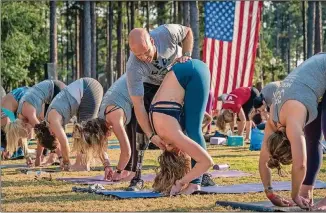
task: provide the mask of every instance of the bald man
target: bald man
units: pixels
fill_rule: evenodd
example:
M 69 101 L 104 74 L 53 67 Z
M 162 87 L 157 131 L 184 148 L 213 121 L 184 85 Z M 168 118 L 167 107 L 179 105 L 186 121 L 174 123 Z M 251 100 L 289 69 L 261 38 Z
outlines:
M 142 160 L 144 152 L 148 147 L 150 141 L 161 149 L 165 149 L 163 142 L 159 136 L 154 133 L 149 122 L 148 110 L 154 96 L 165 76 L 176 61 L 184 62 L 190 59 L 193 47 L 193 34 L 191 28 L 176 24 L 166 24 L 156 28 L 149 33 L 146 29 L 138 28 L 133 29 L 129 35 L 129 45 L 132 53 L 131 53 L 127 63 L 127 82 L 129 94 L 133 103 L 137 121 L 137 126 L 136 130 L 137 134 L 138 159 L 136 175 L 131 181 L 130 185 L 127 190 L 134 191 L 142 189 L 143 185 L 141 178 L 141 174 Z M 177 44 L 181 44 L 182 48 Z

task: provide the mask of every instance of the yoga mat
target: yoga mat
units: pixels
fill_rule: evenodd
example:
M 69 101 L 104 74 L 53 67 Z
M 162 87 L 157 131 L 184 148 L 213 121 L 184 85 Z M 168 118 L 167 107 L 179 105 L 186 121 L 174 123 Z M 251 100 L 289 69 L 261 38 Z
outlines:
M 84 177 L 64 178 L 60 178 L 56 179 L 59 180 L 76 183 L 83 184 L 102 184 L 100 185 L 114 184 L 118 182 L 105 181 L 103 180 L 103 176 L 96 176 L 94 177 Z M 231 171 L 213 171 L 209 173 L 212 175 L 212 178 L 223 177 L 239 177 L 246 176 L 250 175 L 250 174 L 239 171 L 229 170 Z M 150 181 L 154 181 L 154 179 L 156 175 L 154 174 L 145 174 L 147 175 L 142 175 L 142 179 L 145 181 L 149 182 Z
M 237 209 L 253 211 L 260 212 L 301 212 L 305 211 L 297 206 L 287 207 L 281 207 L 275 206 L 269 201 L 265 201 L 249 203 L 234 202 L 224 201 L 217 201 L 216 204 L 217 205 L 225 207 L 229 206 L 233 208 L 233 209 Z M 321 199 L 315 199 L 314 202 L 316 203 Z
M 100 175 L 101 176 L 87 177 L 67 178 L 57 178 L 57 180 L 58 180 L 75 183 L 82 184 L 86 184 L 91 185 L 95 184 L 108 185 L 120 183 L 121 182 L 115 182 L 111 181 L 103 180 L 104 176 Z M 142 175 L 142 179 L 147 182 L 152 181 L 154 180 L 155 176 L 155 174 L 149 174 L 145 175 Z
M 13 168 L 18 168 L 22 167 L 23 168 L 27 168 L 27 165 L 25 164 L 8 164 L 6 165 L 0 165 L 1 170 L 2 169 Z
M 119 190 L 115 191 L 103 190 L 99 190 L 95 192 L 97 194 L 107 196 L 112 196 L 120 199 L 124 199 L 141 198 L 152 198 L 165 197 L 166 195 L 157 192 L 149 191 L 125 191 Z
M 223 186 L 214 186 L 202 187 L 202 190 L 197 193 L 204 194 L 237 194 L 255 192 L 263 192 L 264 188 L 262 184 L 260 183 L 252 183 L 250 184 L 242 184 Z M 273 185 L 273 190 L 278 191 L 290 191 L 291 189 L 291 182 L 273 182 L 272 187 Z M 317 180 L 315 184 L 315 189 L 321 189 L 326 188 L 326 183 L 321 181 Z
M 54 173 L 59 172 L 62 170 L 59 167 L 55 168 L 46 168 L 39 167 L 35 168 L 17 168 L 16 170 L 21 172 L 22 173 L 26 174 L 35 172 L 50 173 Z
M 109 145 L 108 148 L 111 149 L 120 149 L 120 145 Z

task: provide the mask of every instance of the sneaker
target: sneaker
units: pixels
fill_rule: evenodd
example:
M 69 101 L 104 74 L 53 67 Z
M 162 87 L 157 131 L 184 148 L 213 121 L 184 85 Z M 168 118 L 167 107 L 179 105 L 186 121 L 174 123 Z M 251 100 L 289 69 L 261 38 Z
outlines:
M 204 174 L 203 175 L 201 185 L 203 187 L 211 186 L 215 186 L 216 185 L 214 181 L 213 181 L 211 177 L 212 177 L 212 175 L 207 173 L 206 173 Z
M 130 184 L 126 190 L 127 191 L 141 191 L 143 189 L 144 185 L 144 181 L 141 179 L 136 178 L 134 177 L 130 182 Z

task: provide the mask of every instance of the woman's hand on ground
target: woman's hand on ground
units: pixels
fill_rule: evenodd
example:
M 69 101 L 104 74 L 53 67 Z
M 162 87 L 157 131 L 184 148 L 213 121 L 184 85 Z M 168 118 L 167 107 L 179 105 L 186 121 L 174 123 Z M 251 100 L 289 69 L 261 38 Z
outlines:
M 172 196 L 176 195 L 182 190 L 183 186 L 179 180 L 178 179 L 172 187 L 170 192 L 170 196 Z
M 309 200 L 299 195 L 296 196 L 292 198 L 295 203 L 302 209 L 309 209 L 311 208 L 311 204 L 310 204 Z
M 104 180 L 108 180 L 109 181 L 113 179 L 113 171 L 112 167 L 108 166 L 107 165 L 104 169 L 105 173 L 104 174 Z
M 291 200 L 284 198 L 278 195 L 273 192 L 269 192 L 267 193 L 266 194 L 267 198 L 276 206 L 283 207 L 293 206 L 294 204 Z
M 120 181 L 122 178 L 122 173 L 121 172 L 119 173 L 116 171 L 115 170 L 112 176 L 112 181 Z

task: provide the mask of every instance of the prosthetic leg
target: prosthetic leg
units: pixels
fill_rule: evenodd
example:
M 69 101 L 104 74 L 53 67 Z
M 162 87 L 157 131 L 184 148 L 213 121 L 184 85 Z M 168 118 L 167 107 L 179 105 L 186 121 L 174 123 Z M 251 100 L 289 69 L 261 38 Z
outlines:
M 150 142 L 149 141 L 144 134 L 138 133 L 136 133 L 136 141 L 137 145 L 136 148 L 138 152 L 138 157 L 136 171 L 135 175 L 131 181 L 130 180 L 130 184 L 126 190 L 127 191 L 138 191 L 142 190 L 144 185 L 144 181 L 141 178 L 141 174 L 143 159 L 144 154 L 148 147 Z

